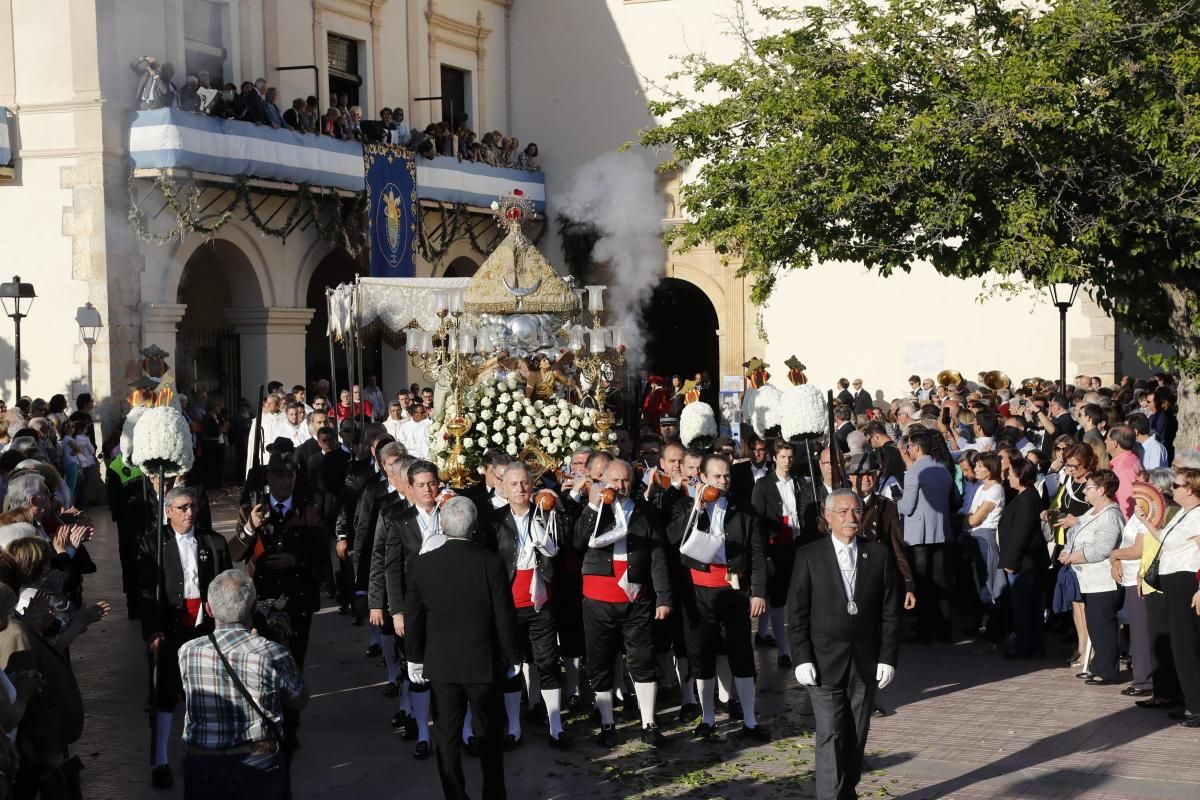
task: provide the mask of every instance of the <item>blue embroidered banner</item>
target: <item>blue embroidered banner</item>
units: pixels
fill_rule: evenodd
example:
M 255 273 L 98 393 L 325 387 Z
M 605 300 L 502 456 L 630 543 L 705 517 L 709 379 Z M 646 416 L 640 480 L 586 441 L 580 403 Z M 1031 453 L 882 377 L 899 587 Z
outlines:
M 394 145 L 370 143 L 363 146 L 369 204 L 369 234 L 371 246 L 370 275 L 378 277 L 413 277 L 415 273 L 414 261 L 417 245 L 417 215 L 418 211 L 415 164 L 409 150 Z

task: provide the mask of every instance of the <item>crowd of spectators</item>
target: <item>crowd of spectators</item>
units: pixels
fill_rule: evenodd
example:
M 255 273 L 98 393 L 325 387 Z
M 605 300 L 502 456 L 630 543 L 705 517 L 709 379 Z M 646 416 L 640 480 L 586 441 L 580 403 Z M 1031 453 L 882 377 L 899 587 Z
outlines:
M 338 94 L 336 104 L 321 112 L 318 97 L 294 98 L 286 109 L 281 108 L 279 90 L 260 78 L 253 82 L 243 81 L 240 87 L 228 82 L 219 88 L 212 85 L 209 73 L 204 71 L 186 77 L 181 89 L 174 83 L 175 69 L 169 61 L 161 64 L 152 56 L 143 56 L 132 63 L 131 68 L 140 76 L 136 99 L 139 109 L 177 108 L 193 113 L 348 140 L 382 142 L 408 147 L 423 158 L 449 157 L 468 162 L 529 171 L 540 171 L 538 146 L 532 142 L 522 148 L 517 137 L 504 135 L 501 131 L 487 131 L 480 135 L 466 126 L 466 114 L 460 114 L 453 125 L 443 122 L 432 123 L 421 130 L 414 130 L 406 123 L 404 109 L 398 106 L 381 108 L 379 120 L 364 120 L 361 106 L 351 104 L 347 94 Z

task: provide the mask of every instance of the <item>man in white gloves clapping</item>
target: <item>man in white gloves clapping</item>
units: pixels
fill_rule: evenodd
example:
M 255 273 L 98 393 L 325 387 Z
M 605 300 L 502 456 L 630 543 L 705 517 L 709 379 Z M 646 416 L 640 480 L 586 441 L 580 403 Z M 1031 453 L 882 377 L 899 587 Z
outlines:
M 892 681 L 897 655 L 901 592 L 891 551 L 885 544 L 858 538 L 862 504 L 856 493 L 849 489 L 832 491 L 824 500 L 824 511 L 832 535 L 798 550 L 789 599 L 789 640 L 797 680 L 808 689 L 815 719 L 816 778 L 817 800 L 844 800 L 855 797 L 870 723 L 874 692 Z M 855 731 L 851 739 L 842 734 L 847 730 Z

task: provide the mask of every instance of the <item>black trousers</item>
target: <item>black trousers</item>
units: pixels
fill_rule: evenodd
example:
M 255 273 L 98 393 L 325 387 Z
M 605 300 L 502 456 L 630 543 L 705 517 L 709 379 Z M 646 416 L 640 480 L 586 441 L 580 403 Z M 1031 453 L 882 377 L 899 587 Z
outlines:
M 1149 639 L 1149 648 L 1154 696 L 1160 698 L 1171 700 L 1182 700 L 1182 692 L 1171 647 L 1167 602 L 1163 592 L 1155 592 L 1142 596 L 1146 610 Z
M 755 677 L 756 672 L 751 634 L 748 595 L 731 587 L 716 588 L 693 586 L 685 597 L 682 607 L 685 622 L 684 629 L 688 647 L 689 667 L 694 676 L 701 679 L 713 679 L 716 674 L 716 660 L 723 641 L 726 646 L 731 672 L 734 677 Z
M 1029 569 L 1015 574 L 1007 574 L 1010 592 L 1013 629 L 1015 636 L 1013 655 L 1021 657 L 1032 657 L 1043 652 L 1043 612 L 1040 570 Z
M 635 682 L 656 682 L 658 677 L 653 648 L 653 600 L 643 598 L 627 603 L 609 603 L 584 597 L 582 606 L 588 675 L 594 692 L 605 692 L 613 690 L 615 679 L 613 665 L 623 643 L 629 672 Z
M 1176 670 L 1182 689 L 1186 710 L 1200 715 L 1200 618 L 1191 607 L 1191 601 L 1199 586 L 1194 572 L 1173 572 L 1161 576 L 1161 583 L 1166 602 L 1171 647 Z
M 562 678 L 554 613 L 551 605 L 547 602 L 539 612 L 530 607 L 516 609 L 517 623 L 517 639 L 523 663 L 534 663 L 542 689 L 557 689 L 562 687 Z M 521 691 L 522 677 L 519 673 L 505 683 L 505 692 Z M 535 703 L 535 698 L 530 698 L 531 703 Z
M 118 548 L 122 580 L 122 590 L 126 598 L 127 605 L 132 609 L 138 608 L 140 604 L 140 586 L 138 569 L 140 533 L 136 527 L 117 522 Z
M 471 709 L 474 731 L 482 731 L 482 736 L 477 735 L 483 779 L 482 797 L 486 800 L 504 800 L 506 796 L 503 767 L 503 740 L 505 729 L 505 714 L 500 690 L 496 684 L 462 684 L 433 682 L 432 687 L 432 708 L 436 758 L 444 796 L 448 800 L 466 800 L 467 796 L 462 763 L 462 730 L 467 708 Z
M 223 482 L 226 445 L 217 442 L 213 440 L 204 440 L 202 444 L 201 458 L 203 463 L 201 472 L 205 487 L 211 490 L 221 488 Z
M 913 574 L 917 599 L 917 629 L 922 633 L 943 638 L 949 637 L 951 632 L 951 583 L 945 543 L 906 546 L 908 558 Z
M 845 675 L 834 682 L 807 687 L 815 719 L 815 771 L 817 800 L 853 800 L 857 798 L 856 787 L 861 777 L 864 752 L 868 735 L 876 688 L 876 682 L 865 683 L 851 662 Z
M 582 612 L 582 577 L 577 574 L 565 573 L 561 572 L 554 577 L 551 603 L 554 607 L 560 655 L 564 658 L 578 658 L 585 655 Z
M 192 639 L 207 635 L 211 628 L 205 624 L 200 627 L 188 629 L 186 631 L 165 636 L 158 648 L 157 655 L 151 655 L 147 647 L 150 670 L 156 670 L 157 694 L 151 698 L 151 703 L 157 711 L 172 712 L 184 697 L 184 693 L 178 659 L 178 650 L 183 644 Z
M 290 652 L 299 669 L 303 672 L 310 636 L 313 614 L 308 611 L 297 611 L 289 610 L 288 615 L 292 628 L 292 637 L 290 645 Z M 299 728 L 300 720 L 300 711 L 285 709 L 283 728 L 285 735 L 294 735 Z
M 1083 593 L 1087 629 L 1093 652 L 1090 671 L 1097 677 L 1106 680 L 1117 681 L 1119 672 L 1119 648 L 1117 614 L 1124 604 L 1124 589 L 1114 587 L 1112 591 Z
M 795 558 L 796 548 L 794 544 L 778 545 L 768 546 L 774 573 L 769 570 L 767 578 L 767 598 L 770 608 L 783 608 L 787 606 L 790 584 Z

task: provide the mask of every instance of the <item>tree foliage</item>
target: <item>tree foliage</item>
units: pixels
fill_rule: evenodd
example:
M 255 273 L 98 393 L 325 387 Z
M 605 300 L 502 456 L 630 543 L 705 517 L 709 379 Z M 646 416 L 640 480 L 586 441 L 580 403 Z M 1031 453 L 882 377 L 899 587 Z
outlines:
M 832 260 L 860 262 L 884 275 L 924 259 L 945 275 L 965 277 L 994 273 L 1038 286 L 1061 280 L 1080 281 L 1126 329 L 1175 344 L 1185 373 L 1200 374 L 1200 324 L 1198 320 L 1200 213 L 1200 3 L 1135 0 L 1058 0 L 1024 7 L 994 0 L 831 0 L 823 7 L 757 9 L 774 23 L 770 33 L 744 35 L 744 52 L 729 64 L 689 55 L 675 78 L 691 88 L 650 104 L 652 113 L 665 124 L 641 132 L 641 144 L 667 153 L 664 169 L 696 164 L 696 177 L 683 185 L 680 200 L 690 219 L 671 234 L 680 250 L 704 243 L 742 259 L 742 271 L 755 280 L 754 300 L 763 303 L 784 271 Z

